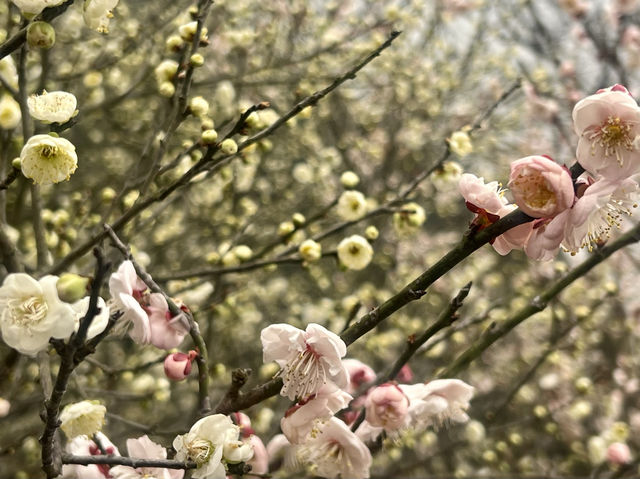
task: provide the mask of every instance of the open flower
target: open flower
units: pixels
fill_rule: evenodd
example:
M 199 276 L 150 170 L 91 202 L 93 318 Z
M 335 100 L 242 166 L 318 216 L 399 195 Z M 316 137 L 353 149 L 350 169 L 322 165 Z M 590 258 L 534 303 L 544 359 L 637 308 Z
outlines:
M 48 92 L 44 91 L 41 95 L 31 95 L 27 100 L 29 114 L 36 119 L 46 123 L 65 123 L 76 114 L 77 99 L 73 94 L 62 91 L 58 91 Z
M 183 314 L 172 316 L 165 298 L 161 293 L 151 293 L 148 297 L 148 303 L 144 308 L 148 316 L 150 331 L 150 343 L 161 349 L 171 349 L 177 347 L 183 340 L 189 329 Z
M 185 470 L 150 467 L 142 467 L 136 468 L 121 465 L 110 468 L 110 476 L 114 479 L 133 479 L 144 478 L 167 479 L 182 479 L 184 475 Z M 164 447 L 150 440 L 148 436 L 145 435 L 136 439 L 127 439 L 126 443 L 128 455 L 132 457 L 144 459 L 154 459 L 165 460 L 167 457 L 167 452 Z
M 411 202 L 403 205 L 402 210 L 394 213 L 393 218 L 393 224 L 396 231 L 401 234 L 408 234 L 417 230 L 424 222 L 426 218 L 425 210 L 421 206 L 414 202 Z
M 83 7 L 83 17 L 85 22 L 88 27 L 101 33 L 108 33 L 109 22 L 113 15 L 112 10 L 116 8 L 119 0 L 85 0 Z
M 373 427 L 381 427 L 388 431 L 395 431 L 406 425 L 407 416 L 409 405 L 409 400 L 402 390 L 395 384 L 388 383 L 380 385 L 369 392 L 365 401 L 366 419 Z
M 457 156 L 464 157 L 470 154 L 473 150 L 473 146 L 469 134 L 465 131 L 460 130 L 453 133 L 447 140 L 449 147 Z
M 337 252 L 339 260 L 346 268 L 354 270 L 362 270 L 371 262 L 373 255 L 373 249 L 366 239 L 359 235 L 353 235 L 344 239 L 337 245 Z
M 59 5 L 65 1 L 63 0 L 12 0 L 13 3 L 24 13 L 36 15 L 42 12 L 46 8 Z
M 76 314 L 72 307 L 59 299 L 56 287 L 58 277 L 49 275 L 44 277 L 37 281 L 25 273 L 13 273 L 6 277 L 0 290 L 0 326 L 3 339 L 7 345 L 26 355 L 34 355 L 38 352 L 47 349 L 50 337 L 61 339 L 68 337 L 74 331 Z
M 331 381 L 340 389 L 344 389 L 348 383 L 348 372 L 340 359 L 346 354 L 346 346 L 340 337 L 317 324 L 311 323 L 304 331 L 287 324 L 273 324 L 262 330 L 261 335 L 264 363 L 274 361 L 282 368 L 280 372 L 284 384 L 280 394 L 293 400 L 297 397 L 304 399 L 313 394 L 318 393 L 323 385 Z
M 349 358 L 342 361 L 349 374 L 349 385 L 345 390 L 351 394 L 355 393 L 363 384 L 372 383 L 376 378 L 376 373 L 371 367 L 356 359 Z
M 609 179 L 617 179 L 626 178 L 640 171 L 640 153 L 634 145 L 634 140 L 640 133 L 640 109 L 625 87 L 617 84 L 585 98 L 576 104 L 573 111 L 574 130 L 580 137 L 576 153 L 578 161 L 585 169 L 593 174 L 597 174 Z
M 139 343 L 146 344 L 150 341 L 151 332 L 147 313 L 144 310 L 139 301 L 142 297 L 147 289 L 146 285 L 137 275 L 134 267 L 131 261 L 124 261 L 119 267 L 117 271 L 110 276 L 109 283 L 109 288 L 113 305 L 112 309 L 124 312 L 119 322 L 125 327 L 131 326 L 129 334 L 133 340 Z
M 318 392 L 301 401 L 289 409 L 281 420 L 280 424 L 283 432 L 291 444 L 299 444 L 304 443 L 309 435 L 315 437 L 322 428 L 325 422 L 338 411 L 346 407 L 353 398 L 351 395 L 343 391 L 331 383 L 322 386 Z
M 107 455 L 121 456 L 118 449 L 103 433 L 99 432 L 94 436 L 100 444 L 100 448 L 94 441 L 83 435 L 74 438 L 68 442 L 65 448 L 65 452 L 75 455 L 85 456 L 90 455 L 103 455 L 102 448 Z M 110 473 L 110 466 L 103 464 L 93 464 L 85 466 L 77 465 L 69 465 L 65 464 L 62 468 L 62 477 L 66 478 L 83 479 L 94 479 L 111 478 Z
M 13 129 L 20 125 L 21 121 L 21 115 L 20 106 L 16 100 L 10 95 L 4 94 L 0 100 L 0 128 L 7 130 Z
M 331 417 L 322 430 L 315 438 L 311 438 L 305 445 L 300 448 L 299 455 L 314 466 L 314 474 L 327 478 L 335 478 L 339 477 L 353 479 L 368 478 L 372 460 L 371 453 L 364 443 L 339 419 Z
M 229 417 L 221 414 L 214 414 L 203 418 L 196 422 L 187 434 L 177 436 L 173 442 L 173 446 L 176 451 L 175 459 L 180 461 L 193 460 L 198 466 L 191 476 L 197 479 L 226 479 L 226 467 L 224 461 L 234 462 L 235 459 L 249 460 L 251 456 L 246 448 L 241 450 L 239 454 L 234 454 L 238 448 L 237 444 L 240 430 L 238 426 L 234 424 Z
M 69 439 L 81 435 L 85 435 L 90 436 L 101 430 L 106 412 L 106 407 L 95 401 L 86 400 L 66 405 L 60 414 L 61 427 Z
M 365 196 L 361 192 L 353 190 L 348 190 L 343 192 L 338 200 L 337 207 L 337 213 L 340 218 L 349 221 L 357 220 L 363 217 L 367 211 L 367 205 Z
M 88 329 L 86 339 L 91 339 L 104 331 L 108 324 L 110 315 L 109 309 L 106 305 L 104 300 L 100 297 L 98 298 L 97 307 L 101 310 L 97 315 L 93 317 L 91 324 Z M 88 296 L 72 304 L 72 307 L 76 314 L 75 317 L 75 330 L 77 333 L 81 321 L 85 316 L 89 307 L 90 297 Z
M 465 422 L 469 419 L 465 411 L 469 406 L 469 402 L 473 396 L 474 388 L 460 380 L 454 379 L 440 379 L 424 384 L 402 385 L 397 386 L 408 396 L 410 405 L 408 411 L 412 423 L 417 427 L 426 427 L 432 425 L 439 425 L 449 420 L 456 422 Z
M 573 205 L 575 194 L 574 196 L 573 182 L 569 171 L 552 160 L 544 156 L 530 156 L 512 162 L 509 184 L 508 185 L 516 203 L 521 210 L 528 215 L 535 218 L 552 218 Z
M 22 173 L 27 177 L 31 179 L 37 184 L 46 184 L 57 183 L 69 179 L 70 175 L 74 173 L 77 167 L 77 157 L 74 144 L 65 139 L 43 134 L 31 136 L 23 148 L 20 155 Z

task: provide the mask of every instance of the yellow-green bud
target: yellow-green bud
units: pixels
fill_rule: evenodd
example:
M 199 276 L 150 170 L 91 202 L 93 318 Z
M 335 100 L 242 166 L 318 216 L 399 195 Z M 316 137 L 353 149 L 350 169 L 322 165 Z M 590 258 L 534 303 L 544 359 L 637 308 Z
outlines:
M 245 124 L 250 128 L 254 129 L 259 127 L 262 123 L 260 118 L 256 111 L 250 113 L 245 120 Z
M 213 129 L 215 126 L 214 120 L 206 116 L 204 116 L 200 118 L 201 124 L 201 128 L 203 131 Z
M 167 38 L 167 39 L 165 43 L 167 49 L 171 52 L 176 52 L 180 50 L 184 43 L 182 39 L 179 35 L 172 35 Z
M 159 86 L 159 91 L 160 95 L 164 96 L 169 98 L 173 96 L 175 92 L 175 87 L 172 82 L 167 81 L 163 81 Z
M 220 144 L 220 148 L 223 153 L 227 155 L 235 154 L 238 150 L 238 147 L 236 143 L 233 139 L 226 139 Z
M 213 144 L 217 141 L 218 135 L 216 130 L 212 129 L 208 129 L 208 130 L 203 131 L 201 135 L 201 139 L 204 144 Z
M 292 219 L 293 223 L 296 227 L 299 227 L 305 224 L 306 220 L 305 216 L 302 214 L 298 212 L 297 212 L 292 215 Z
M 27 31 L 27 41 L 29 45 L 34 48 L 50 49 L 55 43 L 56 34 L 53 26 L 46 22 L 42 21 L 37 21 L 29 24 Z
M 80 276 L 72 273 L 63 273 L 59 278 L 56 284 L 58 294 L 61 300 L 68 303 L 73 303 L 81 299 L 87 295 L 88 286 L 90 281 L 89 278 Z
M 295 226 L 293 222 L 289 221 L 286 221 L 279 224 L 278 229 L 278 235 L 281 236 L 287 236 L 295 231 Z
M 116 196 L 117 194 L 115 190 L 110 187 L 106 187 L 101 190 L 100 194 L 102 202 L 109 202 L 113 200 Z
M 203 65 L 204 63 L 204 56 L 198 53 L 194 53 L 190 58 L 190 65 L 194 67 L 199 67 Z
M 351 171 L 345 171 L 341 176 L 340 180 L 342 185 L 346 188 L 353 188 L 359 184 L 360 180 L 358 176 L 355 172 Z
M 375 226 L 371 225 L 366 228 L 365 232 L 365 236 L 368 240 L 372 241 L 376 240 L 379 236 L 379 231 Z
M 13 159 L 11 164 L 14 169 L 21 169 L 21 160 L 19 157 Z

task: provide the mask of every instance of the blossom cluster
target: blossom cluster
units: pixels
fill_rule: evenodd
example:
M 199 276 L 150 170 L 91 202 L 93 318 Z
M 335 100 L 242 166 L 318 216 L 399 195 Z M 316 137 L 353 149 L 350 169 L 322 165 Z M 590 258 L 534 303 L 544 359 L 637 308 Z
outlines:
M 497 252 L 504 255 L 514 249 L 523 249 L 530 258 L 538 260 L 551 260 L 556 254 L 559 247 L 574 254 L 582 248 L 592 249 L 606 242 L 613 228 L 620 229 L 624 215 L 631 215 L 636 203 L 638 184 L 633 178 L 640 170 L 640 107 L 625 87 L 616 84 L 583 99 L 576 104 L 573 111 L 574 130 L 579 137 L 576 155 L 578 165 L 573 167 L 575 179 L 568 168 L 560 165 L 547 156 L 530 156 L 512 162 L 508 186 L 516 204 L 509 204 L 502 189 L 496 182 L 485 183 L 483 179 L 470 174 L 461 175 L 459 187 L 468 209 L 477 214 L 471 227 L 481 230 L 517 208 L 533 218 L 531 222 L 518 226 L 495 238 L 493 245 Z
M 394 436 L 409 428 L 423 428 L 439 425 L 446 421 L 465 422 L 468 418 L 465 411 L 473 394 L 473 388 L 459 380 L 437 380 L 424 384 L 398 384 L 394 382 L 374 386 L 376 374 L 370 367 L 354 359 L 342 359 L 346 353 L 346 345 L 338 336 L 319 325 L 310 323 L 304 332 L 288 324 L 274 324 L 264 329 L 261 334 L 264 362 L 275 361 L 281 368 L 278 374 L 283 380 L 282 395 L 296 401 L 279 422 L 285 438 L 284 443 L 293 450 L 297 461 L 310 465 L 314 474 L 329 478 L 341 477 L 368 478 L 372 457 L 366 442 L 374 440 L 383 433 Z M 366 417 L 353 432 L 350 425 L 355 423 L 360 413 Z M 350 409 L 341 419 L 333 415 L 346 409 Z

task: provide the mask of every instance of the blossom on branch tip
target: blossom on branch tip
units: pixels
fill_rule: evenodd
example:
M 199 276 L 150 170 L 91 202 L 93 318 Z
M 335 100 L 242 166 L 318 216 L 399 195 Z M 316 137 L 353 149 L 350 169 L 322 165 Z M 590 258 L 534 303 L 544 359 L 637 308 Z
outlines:
M 367 267 L 371 261 L 373 256 L 373 249 L 367 240 L 361 236 L 357 235 L 352 235 L 352 236 L 345 238 L 338 244 L 337 249 L 338 258 L 340 261 L 346 268 L 354 270 L 361 270 Z
M 94 435 L 96 440 L 100 443 L 100 446 L 86 436 L 82 435 L 74 438 L 68 442 L 65 448 L 66 452 L 71 454 L 84 456 L 89 455 L 102 455 L 104 448 L 104 453 L 114 456 L 121 456 L 118 449 L 103 433 L 99 432 Z M 83 479 L 95 479 L 110 478 L 110 466 L 103 464 L 91 464 L 86 466 L 65 464 L 62 468 L 62 477 L 66 478 Z
M 63 91 L 56 91 L 48 92 L 44 91 L 41 95 L 32 95 L 27 98 L 27 102 L 29 113 L 32 117 L 45 123 L 64 123 L 68 121 L 77 114 L 76 108 L 77 104 L 77 99 L 73 94 Z
M 141 467 L 135 468 L 127 466 L 119 465 L 108 470 L 111 478 L 116 479 L 136 479 L 140 478 L 169 479 L 182 479 L 186 471 L 179 469 L 173 469 L 153 467 Z M 126 441 L 128 456 L 143 459 L 148 459 L 167 460 L 167 449 L 151 440 L 145 435 L 135 439 L 130 438 Z
M 191 350 L 188 354 L 179 352 L 170 354 L 164 359 L 164 371 L 166 376 L 170 379 L 177 381 L 185 379 L 191 372 L 193 360 L 197 357 L 197 353 Z
M 262 330 L 261 335 L 264 363 L 275 361 L 281 368 L 279 374 L 282 378 L 284 384 L 280 394 L 294 400 L 298 398 L 304 399 L 311 395 L 319 392 L 323 385 L 331 382 L 341 389 L 347 388 L 348 380 L 348 372 L 340 359 L 346 354 L 346 346 L 340 337 L 320 325 L 312 323 L 304 331 L 287 324 L 273 324 Z
M 108 33 L 108 28 L 110 20 L 113 16 L 112 10 L 116 8 L 119 0 L 85 0 L 83 6 L 83 17 L 85 22 L 88 27 L 101 33 Z
M 43 134 L 31 136 L 22 149 L 20 156 L 22 173 L 28 178 L 32 179 L 35 184 L 46 184 L 57 183 L 69 179 L 70 175 L 74 173 L 77 167 L 77 157 L 74 144 L 65 139 Z
M 16 100 L 9 94 L 3 94 L 0 100 L 0 128 L 7 130 L 14 129 L 20 125 L 22 116 L 21 115 L 20 106 Z
M 106 412 L 106 407 L 95 401 L 86 400 L 66 405 L 60 414 L 61 428 L 69 439 L 81 435 L 85 435 L 90 436 L 100 431 L 104 423 L 104 419 Z
M 76 318 L 76 314 L 73 308 L 60 300 L 56 289 L 57 277 L 49 275 L 37 280 L 24 273 L 15 273 L 7 275 L 0 289 L 0 327 L 3 339 L 6 344 L 24 354 L 33 356 L 38 352 L 47 349 L 51 337 L 61 339 L 69 337 L 74 330 Z
M 461 157 L 464 157 L 468 155 L 473 151 L 473 146 L 469 134 L 465 131 L 460 130 L 453 133 L 447 140 L 450 149 L 457 155 Z
M 412 425 L 420 428 L 430 426 L 438 426 L 449 420 L 456 422 L 466 422 L 469 418 L 465 412 L 474 393 L 474 388 L 458 379 L 439 379 L 424 384 L 402 385 L 398 386 L 409 399 L 409 408 L 408 412 Z
M 365 196 L 361 192 L 354 190 L 347 190 L 341 194 L 338 200 L 336 211 L 339 217 L 347 221 L 354 221 L 363 217 L 367 211 L 367 204 Z
M 635 143 L 636 138 L 640 135 L 640 108 L 626 88 L 620 85 L 615 85 L 606 89 L 600 90 L 595 94 L 584 98 L 575 105 L 572 115 L 576 134 L 580 136 L 576 153 L 577 161 L 589 172 L 612 180 L 626 178 L 640 171 L 640 153 Z
M 29 14 L 36 15 L 42 12 L 46 8 L 62 4 L 66 0 L 11 0 L 23 13 L 27 13 Z
M 529 216 L 536 218 L 552 218 L 572 206 L 575 198 L 572 179 L 568 170 L 547 157 L 543 156 L 530 156 L 512 162 L 509 184 L 508 185 L 518 207 Z
M 395 431 L 407 425 L 409 400 L 402 390 L 396 384 L 388 383 L 376 387 L 368 393 L 365 402 L 366 419 L 373 427 L 381 427 L 388 431 Z
M 315 241 L 311 239 L 307 239 L 300 244 L 298 251 L 303 260 L 310 262 L 314 262 L 319 260 L 322 256 L 322 248 L 320 244 Z
M 401 234 L 407 234 L 417 230 L 422 225 L 426 219 L 425 209 L 413 201 L 402 206 L 402 210 L 398 211 L 393 214 L 393 224 L 396 231 Z
M 342 361 L 349 374 L 349 385 L 345 390 L 351 394 L 356 392 L 361 386 L 371 383 L 376 380 L 376 373 L 371 367 L 356 359 L 348 358 Z

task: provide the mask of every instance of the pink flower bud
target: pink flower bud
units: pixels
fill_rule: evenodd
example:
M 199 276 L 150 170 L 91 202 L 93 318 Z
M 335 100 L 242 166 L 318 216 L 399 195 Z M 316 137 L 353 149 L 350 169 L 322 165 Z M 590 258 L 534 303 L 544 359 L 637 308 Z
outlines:
M 408 364 L 406 364 L 402 366 L 402 367 L 395 378 L 397 382 L 402 383 L 410 383 L 413 379 L 413 375 L 414 377 L 412 370 Z
M 368 395 L 365 403 L 366 419 L 372 426 L 383 427 L 389 431 L 396 430 L 402 427 L 405 423 L 409 405 L 409 401 L 407 397 L 397 385 L 388 383 L 375 388 Z
M 535 218 L 552 218 L 573 205 L 574 199 L 573 181 L 567 169 L 559 165 L 549 158 L 542 156 L 529 156 L 513 162 L 511 168 L 509 187 L 514 197 L 515 202 L 524 213 Z
M 608 461 L 613 464 L 619 465 L 628 464 L 631 460 L 631 453 L 629 447 L 624 443 L 619 442 L 615 442 L 610 445 L 607 449 L 606 456 Z
M 192 362 L 197 356 L 197 352 L 192 350 L 187 354 L 181 352 L 170 354 L 165 358 L 164 367 L 165 374 L 169 379 L 177 381 L 183 380 L 189 375 L 192 366 Z

